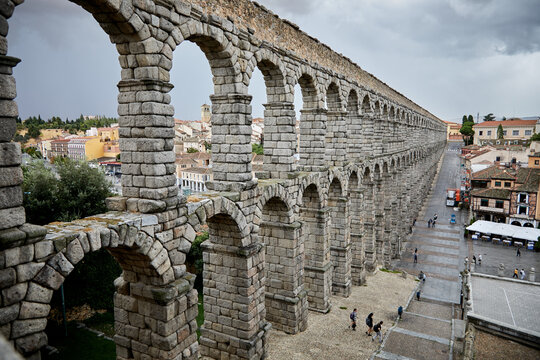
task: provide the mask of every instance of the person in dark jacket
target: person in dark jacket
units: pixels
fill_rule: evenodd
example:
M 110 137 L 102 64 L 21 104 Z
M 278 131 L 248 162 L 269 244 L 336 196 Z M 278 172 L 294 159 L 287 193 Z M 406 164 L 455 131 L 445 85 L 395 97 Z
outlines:
M 366 324 L 368 327 L 368 331 L 366 331 L 366 334 L 369 336 L 371 336 L 371 334 L 373 331 L 373 313 L 371 313 L 367 316 L 366 320 Z
M 382 334 L 381 329 L 382 331 L 382 327 L 383 321 L 378 322 L 373 328 L 373 330 L 376 334 L 376 335 L 372 337 L 372 341 L 378 337 L 379 337 L 381 344 L 383 341 Z
M 402 317 L 403 312 L 403 308 L 404 307 L 400 306 L 398 308 L 398 316 L 400 320 Z
M 352 330 L 356 331 L 357 321 L 357 310 L 356 307 L 350 315 L 351 324 L 348 326 L 353 329 Z

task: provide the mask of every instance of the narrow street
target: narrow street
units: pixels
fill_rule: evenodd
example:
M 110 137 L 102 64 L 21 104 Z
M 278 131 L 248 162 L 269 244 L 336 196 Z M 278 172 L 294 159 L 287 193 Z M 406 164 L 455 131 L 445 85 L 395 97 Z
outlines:
M 466 218 L 466 212 L 446 206 L 446 188 L 460 188 L 460 164 L 458 156 L 461 144 L 449 143 L 435 184 L 428 197 L 413 229 L 413 233 L 402 254 L 401 258 L 393 264 L 394 269 L 405 271 L 416 276 L 422 271 L 426 276 L 425 282 L 419 283 L 420 301 L 414 296 L 408 305 L 404 304 L 405 311 L 401 320 L 389 330 L 380 351 L 372 359 L 427 359 L 452 359 L 455 333 L 461 330 L 462 323 L 453 319 L 460 319 L 460 272 L 464 267 L 463 260 L 468 253 L 468 248 L 463 236 L 463 223 Z M 428 227 L 428 222 L 436 213 L 438 217 L 436 227 Z M 451 214 L 456 214 L 456 224 L 450 224 Z M 417 263 L 414 262 L 414 249 L 418 251 Z

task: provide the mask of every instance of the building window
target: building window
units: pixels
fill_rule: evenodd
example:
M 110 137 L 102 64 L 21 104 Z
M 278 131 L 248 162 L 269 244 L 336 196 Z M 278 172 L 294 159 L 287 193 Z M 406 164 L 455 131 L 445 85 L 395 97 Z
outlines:
M 504 201 L 500 200 L 497 200 L 495 204 L 496 209 L 497 208 L 501 208 L 500 209 L 504 208 Z
M 513 136 L 518 136 L 519 134 L 519 130 L 513 130 L 512 133 Z
M 501 157 L 499 156 L 497 156 L 496 159 L 497 162 L 500 162 L 501 161 Z
M 530 135 L 528 136 L 532 135 L 532 130 L 525 130 L 525 135 Z
M 535 160 L 534 163 L 536 165 L 540 165 L 540 160 Z
M 483 135 L 483 131 L 479 131 L 479 135 L 482 136 Z
M 484 207 L 490 206 L 489 205 L 489 200 L 487 199 L 481 199 L 481 203 L 480 205 Z
M 504 182 L 504 187 L 511 187 L 511 182 Z
M 520 193 L 519 195 L 518 193 L 518 202 L 521 203 L 528 203 L 528 194 L 524 193 Z
M 528 215 L 528 207 L 524 206 L 518 206 L 518 214 L 523 215 Z
M 487 131 L 487 136 L 491 136 L 491 131 Z
M 507 131 L 505 130 L 503 130 L 503 136 L 506 136 L 507 135 Z
M 495 187 L 501 187 L 501 181 L 495 181 Z

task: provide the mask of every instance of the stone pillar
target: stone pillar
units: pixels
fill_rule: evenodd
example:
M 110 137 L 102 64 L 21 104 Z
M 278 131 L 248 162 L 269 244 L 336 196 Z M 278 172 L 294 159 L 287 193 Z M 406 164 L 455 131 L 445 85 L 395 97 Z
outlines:
M 361 117 L 356 113 L 349 113 L 348 119 L 349 125 L 348 124 L 347 145 L 347 160 L 355 163 L 363 161 L 363 155 L 364 153 L 363 148 L 365 140 L 363 121 Z
M 533 267 L 531 267 L 529 271 L 529 281 L 534 282 L 535 280 L 535 268 Z
M 170 284 L 162 286 L 153 286 L 140 283 L 129 283 L 121 276 L 115 281 L 116 291 L 114 295 L 115 315 L 115 327 L 116 359 L 127 359 L 194 359 L 198 359 L 197 326 L 196 319 L 198 312 L 198 300 L 197 291 L 193 289 L 194 276 L 188 279 L 180 279 Z
M 246 359 L 263 359 L 267 350 L 267 342 L 268 330 L 272 327 L 265 319 L 264 292 L 264 248 L 262 244 L 256 243 L 246 246 L 225 245 L 230 242 L 216 242 L 217 236 L 227 239 L 233 238 L 235 235 L 225 233 L 235 230 L 226 225 L 219 228 L 221 235 L 215 234 L 216 229 L 210 228 L 210 239 L 202 244 L 204 251 L 203 255 L 204 267 L 203 274 L 205 317 L 204 324 L 201 328 L 200 347 L 200 355 L 217 359 L 229 358 Z
M 364 184 L 365 188 L 364 194 L 363 209 L 363 243 L 365 251 L 365 266 L 367 271 L 372 272 L 374 271 L 376 266 L 375 239 L 375 222 L 373 186 L 370 182 L 370 184 Z
M 350 219 L 348 210 L 350 205 L 347 198 L 340 197 L 334 198 L 329 197 L 328 202 L 331 212 L 330 246 L 331 254 L 331 260 L 333 265 L 332 284 L 332 293 L 342 296 L 347 297 L 351 294 L 351 257 L 350 230 Z
M 300 133 L 300 159 L 299 163 L 302 171 L 322 171 L 328 167 L 325 164 L 325 138 L 327 122 L 327 109 L 307 109 L 305 110 L 301 110 Z
M 373 130 L 373 136 L 372 151 L 375 157 L 382 155 L 384 150 L 383 147 L 383 139 L 385 135 L 384 132 L 384 121 L 382 115 L 377 111 L 374 115 L 373 121 L 374 125 Z
M 325 140 L 326 144 L 326 162 L 328 166 L 342 166 L 346 163 L 347 137 L 346 116 L 346 112 L 338 111 L 327 111 L 327 128 Z
M 330 248 L 328 232 L 330 209 L 327 207 L 322 209 L 301 208 L 302 218 L 304 230 L 303 232 L 306 255 L 305 256 L 305 286 L 308 293 L 308 301 L 309 309 L 319 312 L 325 313 L 331 310 L 330 296 L 332 285 L 332 264 L 330 260 Z
M 252 177 L 251 152 L 252 154 L 251 139 L 252 130 L 251 125 L 251 102 L 252 96 L 239 94 L 228 94 L 226 95 L 214 95 L 210 96 L 212 103 L 212 147 L 213 181 L 206 184 L 208 190 L 225 191 L 240 191 L 251 188 L 256 184 Z
M 123 196 L 127 197 L 127 210 L 135 212 L 154 213 L 177 208 L 178 203 L 178 188 L 176 184 L 176 173 L 174 146 L 174 110 L 170 103 L 170 96 L 168 92 L 172 89 L 172 85 L 165 81 L 146 79 L 121 80 L 118 85 L 119 91 L 118 102 L 120 146 L 122 165 L 122 188 Z
M 263 166 L 264 174 L 257 174 L 257 178 L 266 178 L 287 179 L 290 174 L 296 172 L 296 163 L 293 156 L 296 152 L 297 144 L 297 137 L 295 128 L 296 117 L 294 109 L 294 104 L 290 103 L 280 102 L 274 103 L 264 104 L 265 108 L 264 115 L 264 155 Z
M 384 204 L 384 196 L 383 183 L 382 179 L 376 179 L 374 182 L 374 233 L 375 236 L 374 241 L 375 262 L 374 265 L 376 267 L 378 263 L 382 263 L 383 258 L 382 258 L 385 235 L 385 227 Z
M 364 250 L 364 241 L 362 233 L 362 207 L 363 197 L 362 190 L 351 189 L 349 193 L 351 197 L 351 204 L 350 208 L 351 218 L 351 225 L 350 227 L 351 231 L 350 235 L 351 249 L 351 277 L 353 285 L 362 285 L 365 281 L 365 272 L 364 263 L 365 259 Z
M 304 247 L 300 221 L 289 224 L 266 221 L 261 224 L 260 235 L 266 247 L 266 290 L 265 295 L 266 319 L 272 323 L 273 328 L 293 335 L 307 329 L 308 309 L 307 293 L 304 286 Z
M 4 55 L 7 49 L 6 43 L 6 49 L 0 52 L 0 230 L 4 233 L 9 229 L 13 229 L 24 224 L 26 220 L 25 211 L 22 205 L 23 199 L 21 187 L 23 180 L 22 170 L 20 166 L 22 158 L 20 144 L 11 141 L 16 131 L 16 118 L 18 114 L 17 104 L 14 100 L 16 96 L 16 86 L 14 77 L 12 75 L 12 69 L 19 63 L 19 59 Z M 7 20 L 0 14 L 0 22 L 5 23 L 7 28 Z M 5 34 L 0 34 L 0 41 L 5 42 Z M 10 10 L 10 16 L 13 9 Z
M 366 110 L 361 117 L 362 119 L 362 132 L 361 149 L 362 147 L 361 157 L 365 159 L 368 158 L 372 158 L 375 154 L 375 146 L 376 142 L 375 129 L 375 118 L 374 113 L 370 110 Z

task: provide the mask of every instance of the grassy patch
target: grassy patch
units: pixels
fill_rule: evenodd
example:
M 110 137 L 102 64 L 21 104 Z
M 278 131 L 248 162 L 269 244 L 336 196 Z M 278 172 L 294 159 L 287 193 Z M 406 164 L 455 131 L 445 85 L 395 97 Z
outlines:
M 343 310 L 347 310 L 347 307 L 343 306 L 338 307 Z
M 401 271 L 397 270 L 391 270 L 384 268 L 380 268 L 381 271 L 389 273 L 401 273 Z
M 45 353 L 41 354 L 43 360 L 96 360 L 111 360 L 116 359 L 115 344 L 113 341 L 107 340 L 83 328 L 77 328 L 74 323 L 68 323 L 68 336 L 64 337 L 63 327 L 48 326 L 47 333 L 50 345 L 56 347 L 59 351 L 59 353 L 48 355 Z

